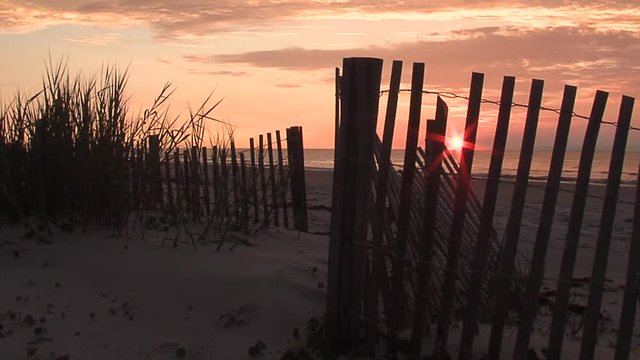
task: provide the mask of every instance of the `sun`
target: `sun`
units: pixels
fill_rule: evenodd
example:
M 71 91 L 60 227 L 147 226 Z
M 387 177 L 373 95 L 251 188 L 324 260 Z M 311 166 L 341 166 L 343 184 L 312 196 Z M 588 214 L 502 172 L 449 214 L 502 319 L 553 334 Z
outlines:
M 449 142 L 449 146 L 451 150 L 458 151 L 462 150 L 464 143 L 464 141 L 462 137 L 458 135 L 456 135 L 451 137 Z

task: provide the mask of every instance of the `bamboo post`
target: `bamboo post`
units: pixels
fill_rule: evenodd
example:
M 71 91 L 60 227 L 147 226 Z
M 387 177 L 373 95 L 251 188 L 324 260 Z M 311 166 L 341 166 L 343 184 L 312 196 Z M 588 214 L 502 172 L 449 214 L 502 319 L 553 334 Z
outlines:
M 640 165 L 639 167 L 636 184 L 636 193 L 634 210 L 633 227 L 628 258 L 627 274 L 621 310 L 620 321 L 617 336 L 617 342 L 614 360 L 628 360 L 630 355 L 631 346 L 636 315 L 636 310 L 639 304 L 640 284 Z
M 376 127 L 382 67 L 382 60 L 369 58 L 345 58 L 343 64 L 343 74 L 341 111 L 342 117 L 339 132 L 333 186 L 331 228 L 329 250 L 327 308 L 327 335 L 331 348 L 338 350 L 353 348 L 358 345 L 362 310 L 364 270 L 366 249 L 364 245 L 367 237 L 368 209 L 370 200 L 372 176 L 371 169 L 376 136 Z
M 451 230 L 449 236 L 449 248 L 447 255 L 442 292 L 441 308 L 437 324 L 434 351 L 436 359 L 446 357 L 446 349 L 454 299 L 455 295 L 460 247 L 466 214 L 467 202 L 469 194 L 471 172 L 475 147 L 475 143 L 481 103 L 484 74 L 474 72 L 472 76 L 464 136 L 464 144 L 461 155 L 460 168 L 457 177 L 457 187 L 455 191 L 454 208 Z
M 526 358 L 529 347 L 529 341 L 538 307 L 539 294 L 544 274 L 545 259 L 551 232 L 566 150 L 577 90 L 576 87 L 567 85 L 564 89 L 564 93 L 557 127 L 552 155 L 537 232 L 529 274 L 527 281 L 525 296 L 523 298 L 523 307 L 521 312 L 518 333 L 514 353 L 514 360 Z
M 371 222 L 374 247 L 373 252 L 373 263 L 372 278 L 369 299 L 369 311 L 366 316 L 374 323 L 367 327 L 367 349 L 368 353 L 374 352 L 378 336 L 378 303 L 379 293 L 382 286 L 381 282 L 387 271 L 386 263 L 382 249 L 385 223 L 387 200 L 387 187 L 391 162 L 390 157 L 394 132 L 402 70 L 402 61 L 393 61 L 386 111 L 382 143 L 378 160 L 378 169 L 375 196 L 376 201 L 374 205 L 373 221 Z M 384 304 L 390 308 L 391 304 Z
M 280 130 L 276 130 L 276 141 L 278 160 L 278 180 L 277 185 L 280 203 L 282 207 L 283 217 L 283 224 L 285 228 L 289 227 L 288 217 L 287 196 L 287 181 L 284 169 L 283 159 L 283 155 Z
M 306 185 L 304 163 L 304 151 L 302 127 L 292 127 L 287 129 L 287 145 L 290 180 L 290 184 L 292 201 L 292 209 L 294 220 L 294 229 L 304 232 L 308 231 L 307 201 L 306 200 Z
M 435 244 L 436 214 L 438 205 L 438 194 L 440 190 L 440 184 L 442 173 L 442 163 L 448 113 L 448 106 L 439 96 L 437 99 L 435 120 L 428 120 L 425 141 L 425 147 L 429 154 L 429 162 L 425 164 L 422 170 L 426 187 L 424 201 L 423 225 L 424 231 L 423 238 L 417 241 L 418 262 L 417 267 L 417 281 L 415 298 L 413 326 L 411 337 L 413 356 L 417 358 L 421 357 L 421 339 L 425 332 L 425 308 L 427 301 L 427 292 L 433 282 L 431 278 L 432 270 L 433 249 Z
M 544 84 L 542 80 L 534 79 L 532 82 L 526 118 L 523 140 L 521 146 L 514 190 L 512 197 L 511 206 L 507 227 L 505 231 L 505 238 L 501 257 L 499 273 L 494 277 L 493 282 L 496 292 L 493 320 L 490 336 L 488 358 L 493 359 L 499 359 L 502 345 L 504 326 L 508 310 L 511 290 L 511 280 L 514 268 L 526 195 L 534 148 Z
M 255 156 L 254 138 L 250 138 L 250 182 L 252 203 L 254 212 L 254 222 L 258 223 L 260 218 L 259 215 L 259 204 L 258 199 L 257 180 L 257 176 Z
M 209 189 L 209 169 L 207 151 L 207 147 L 202 147 L 202 164 L 203 184 L 202 189 L 205 206 L 205 211 L 208 218 L 211 214 L 211 211 Z
M 279 217 L 278 196 L 275 171 L 273 151 L 272 140 L 272 136 L 270 132 L 267 135 L 267 144 L 269 167 L 269 180 L 271 187 L 272 203 L 273 219 L 273 223 L 275 226 L 279 226 Z
M 392 308 L 393 313 L 389 314 L 392 327 L 389 330 L 389 339 L 392 352 L 397 350 L 397 338 L 399 333 L 404 327 L 404 321 L 407 311 L 404 305 L 406 300 L 404 283 L 407 247 L 411 206 L 411 200 L 413 196 L 413 188 L 417 150 L 418 137 L 422 104 L 425 63 L 413 63 L 411 93 L 409 115 L 402 176 L 400 200 L 398 211 L 397 232 L 395 241 L 394 256 L 392 263 L 392 281 L 391 288 L 393 293 Z
M 608 93 L 601 91 L 597 91 L 588 123 L 581 152 L 573 200 L 563 252 L 557 291 L 552 310 L 552 323 L 551 321 L 547 356 L 548 360 L 559 360 L 561 353 L 564 336 L 564 331 L 577 249 L 587 196 L 588 188 L 597 139 L 607 100 Z
M 598 325 L 601 313 L 600 313 L 607 263 L 615 216 L 625 152 L 634 104 L 634 98 L 623 95 L 612 149 L 604 201 L 596 247 L 596 251 L 593 264 L 589 292 L 589 296 L 585 313 L 580 358 L 582 360 L 593 360 L 595 348 L 597 341 Z
M 267 185 L 265 176 L 264 151 L 264 138 L 261 133 L 259 136 L 259 152 L 258 156 L 259 170 L 259 174 L 261 186 L 261 196 L 263 208 L 263 225 L 268 225 L 270 216 L 269 211 L 267 196 Z
M 460 347 L 460 354 L 459 359 L 472 359 L 473 342 L 477 327 L 477 321 L 483 286 L 486 274 L 487 258 L 489 251 L 494 216 L 507 137 L 515 86 L 515 77 L 504 76 L 499 110 L 485 191 L 478 233 L 478 238 L 472 262 L 472 271 L 469 283 L 470 285 L 464 318 Z

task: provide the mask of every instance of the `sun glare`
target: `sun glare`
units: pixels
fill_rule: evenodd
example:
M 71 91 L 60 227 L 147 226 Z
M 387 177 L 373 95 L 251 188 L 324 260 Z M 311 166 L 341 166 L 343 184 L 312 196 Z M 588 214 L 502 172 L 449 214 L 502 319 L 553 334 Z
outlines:
M 452 149 L 450 150 L 458 151 L 462 150 L 462 149 L 464 142 L 463 138 L 460 136 L 456 135 L 456 136 L 451 137 L 449 143 L 449 147 Z

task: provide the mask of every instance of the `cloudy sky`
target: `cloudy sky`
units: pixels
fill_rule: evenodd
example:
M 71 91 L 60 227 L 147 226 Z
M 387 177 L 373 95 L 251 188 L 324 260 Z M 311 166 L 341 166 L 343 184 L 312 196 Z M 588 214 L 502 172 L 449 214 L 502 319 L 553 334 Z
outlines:
M 640 2 L 616 0 L 590 1 L 385 1 L 339 0 L 332 1 L 246 0 L 116 0 L 108 1 L 66 0 L 0 0 L 0 94 L 5 101 L 17 91 L 31 92 L 37 89 L 49 54 L 55 59 L 67 58 L 72 72 L 94 73 L 104 64 L 117 64 L 130 70 L 131 106 L 136 109 L 149 104 L 165 82 L 170 81 L 178 88 L 171 105 L 174 112 L 185 112 L 187 104 L 196 106 L 213 91 L 213 99 L 224 99 L 214 116 L 237 125 L 236 135 L 241 138 L 294 125 L 304 125 L 306 145 L 312 147 L 333 147 L 334 70 L 346 56 L 371 56 L 385 59 L 383 87 L 387 87 L 391 60 L 397 59 L 405 61 L 403 82 L 408 86 L 412 61 L 427 63 L 425 88 L 466 94 L 472 70 L 486 73 L 484 97 L 497 100 L 503 75 L 517 76 L 517 102 L 526 103 L 531 78 L 545 79 L 544 106 L 559 108 L 564 83 L 578 86 L 577 112 L 588 116 L 596 88 L 611 92 L 606 119 L 615 122 L 622 93 L 635 97 L 640 95 Z M 497 107 L 486 103 L 482 109 L 480 143 L 489 147 Z M 552 142 L 558 115 L 543 113 L 537 143 L 542 149 Z M 461 130 L 465 108 L 463 102 L 451 100 L 451 133 Z M 514 111 L 509 146 L 515 148 L 522 129 L 524 112 Z M 584 120 L 575 119 L 571 146 L 579 146 L 584 130 Z M 423 119 L 432 117 L 435 97 L 425 97 Z M 602 146 L 606 147 L 613 128 L 604 126 Z M 406 125 L 406 109 L 399 112 L 399 128 Z M 640 143 L 635 131 L 629 146 Z M 401 107 L 408 104 L 408 94 L 401 97 Z M 640 127 L 636 110 L 632 124 Z M 396 147 L 402 147 L 402 136 L 397 137 Z

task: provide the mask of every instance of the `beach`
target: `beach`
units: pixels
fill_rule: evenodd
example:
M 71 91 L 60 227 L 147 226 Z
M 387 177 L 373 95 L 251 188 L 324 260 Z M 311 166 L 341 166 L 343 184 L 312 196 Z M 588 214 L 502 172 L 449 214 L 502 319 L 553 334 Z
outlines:
M 23 227 L 5 224 L 0 229 L 0 238 L 5 243 L 0 250 L 0 359 L 252 359 L 248 350 L 261 340 L 266 346 L 259 356 L 266 359 L 279 358 L 289 348 L 298 346 L 293 329 L 303 330 L 307 322 L 324 314 L 331 197 L 332 171 L 309 169 L 306 173 L 310 233 L 303 233 L 272 227 L 249 237 L 232 234 L 220 252 L 213 244 L 200 245 L 197 249 L 182 243 L 176 248 L 163 241 L 172 231 L 147 230 L 143 235 L 139 228 L 132 228 L 125 236 L 113 237 L 109 231 L 97 229 L 67 232 L 52 226 L 52 234 L 27 235 Z M 601 333 L 596 358 L 609 358 L 613 352 L 626 273 L 628 248 L 632 227 L 634 187 L 622 186 L 617 211 L 608 264 Z M 603 185 L 591 185 L 585 213 L 574 278 L 589 278 L 602 208 Z M 573 185 L 566 183 L 560 192 L 547 259 L 545 287 L 556 288 L 553 279 L 557 277 L 571 205 Z M 530 255 L 535 238 L 545 184 L 533 181 L 528 190 L 519 246 L 525 257 Z M 513 184 L 503 183 L 500 188 L 494 223 L 500 239 L 507 221 Z M 549 308 L 541 305 L 531 345 L 539 353 L 546 345 Z M 518 325 L 514 321 L 505 331 L 504 358 L 511 353 Z M 572 303 L 585 304 L 588 289 L 587 285 L 573 288 Z M 570 357 L 579 350 L 579 340 L 569 336 L 565 341 L 564 356 Z M 475 348 L 480 354 L 486 346 L 487 325 L 481 324 Z M 484 180 L 475 180 L 472 185 L 481 201 L 484 188 Z M 632 354 L 639 354 L 640 338 L 635 335 Z M 454 328 L 449 341 L 458 344 L 459 336 Z

